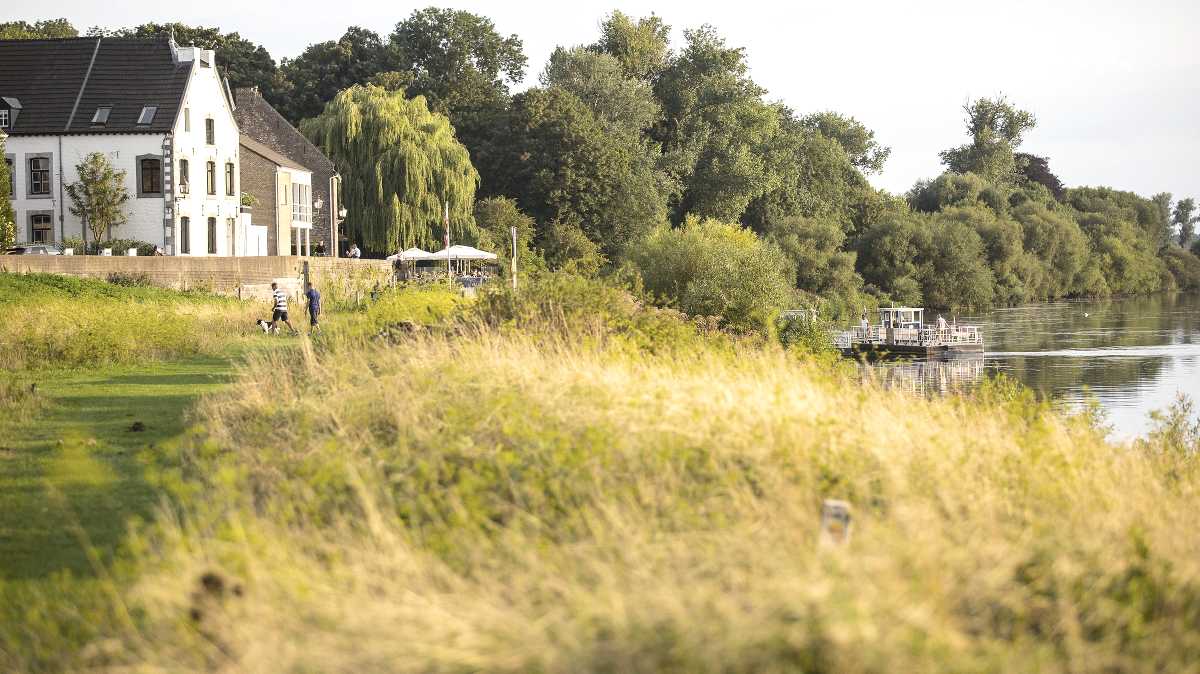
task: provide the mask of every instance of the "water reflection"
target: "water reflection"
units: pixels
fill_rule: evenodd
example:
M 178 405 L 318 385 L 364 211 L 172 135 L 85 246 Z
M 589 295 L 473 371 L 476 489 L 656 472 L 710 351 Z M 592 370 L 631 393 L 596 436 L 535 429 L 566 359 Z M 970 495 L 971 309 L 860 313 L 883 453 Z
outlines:
M 954 392 L 978 382 L 985 372 L 997 369 L 1017 379 L 1043 398 L 1054 397 L 1076 405 L 1090 395 L 1105 409 L 1117 440 L 1145 433 L 1150 410 L 1167 408 L 1179 392 L 1200 399 L 1200 294 L 1182 293 L 1129 299 L 1050 303 L 954 314 L 959 323 L 980 325 L 985 331 L 986 354 L 982 360 L 963 364 L 911 363 L 879 370 L 880 376 L 889 377 L 889 385 L 925 394 Z
M 876 377 L 885 389 L 896 390 L 916 395 L 940 395 L 965 392 L 977 385 L 985 371 L 985 363 L 983 358 L 976 357 L 971 359 L 931 360 L 909 360 L 874 364 L 872 376 Z

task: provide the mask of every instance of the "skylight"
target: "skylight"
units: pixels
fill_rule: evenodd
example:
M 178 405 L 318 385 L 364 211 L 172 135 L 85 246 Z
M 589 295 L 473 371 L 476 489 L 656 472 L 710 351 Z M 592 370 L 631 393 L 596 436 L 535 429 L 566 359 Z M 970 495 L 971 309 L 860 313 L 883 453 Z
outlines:
M 92 124 L 105 124 L 112 109 L 111 107 L 98 107 L 92 119 Z
M 138 120 L 137 124 L 142 125 L 151 124 L 157 109 L 157 106 L 144 106 Z

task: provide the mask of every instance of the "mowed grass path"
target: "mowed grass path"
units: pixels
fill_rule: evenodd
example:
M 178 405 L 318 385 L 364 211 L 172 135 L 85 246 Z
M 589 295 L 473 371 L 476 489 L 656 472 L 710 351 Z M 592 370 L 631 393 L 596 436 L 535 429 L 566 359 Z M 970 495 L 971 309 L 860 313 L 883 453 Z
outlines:
M 203 395 L 218 392 L 232 383 L 237 349 L 216 357 L 198 357 L 175 362 L 48 373 L 36 379 L 38 388 L 51 402 L 38 421 L 17 428 L 12 437 L 0 439 L 0 580 L 40 579 L 66 571 L 77 577 L 94 577 L 94 572 L 71 521 L 76 517 L 107 565 L 124 543 L 130 518 L 149 519 L 161 496 L 145 479 L 145 465 L 163 443 L 183 432 L 185 412 Z M 52 488 L 65 496 L 74 515 L 67 513 Z M 129 430 L 139 421 L 145 430 Z

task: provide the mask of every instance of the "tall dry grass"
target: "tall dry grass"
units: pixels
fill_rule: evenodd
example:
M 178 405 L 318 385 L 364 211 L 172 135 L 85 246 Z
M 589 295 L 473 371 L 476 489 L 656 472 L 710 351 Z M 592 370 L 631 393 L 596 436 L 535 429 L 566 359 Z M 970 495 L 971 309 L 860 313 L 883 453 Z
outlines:
M 0 367 L 12 371 L 42 367 L 68 368 L 175 358 L 193 355 L 213 355 L 254 328 L 255 318 L 269 317 L 269 308 L 259 303 L 151 288 L 130 288 L 110 285 L 100 281 L 34 274 L 28 275 L 0 274 Z
M 88 646 L 71 666 L 136 665 L 179 671 L 890 672 L 894 671 L 1079 672 L 1192 671 L 1200 664 L 1200 500 L 1194 451 L 1112 446 L 1080 421 L 1065 420 L 1020 395 L 925 402 L 855 385 L 778 349 L 702 348 L 657 355 L 486 331 L 456 340 L 418 338 L 390 346 L 348 343 L 295 358 L 252 356 L 238 389 L 200 408 L 197 431 L 165 460 L 159 477 L 180 499 L 138 543 L 142 567 L 126 599 L 138 632 L 116 630 Z M 847 498 L 855 508 L 851 543 L 842 549 L 817 546 L 819 507 L 824 498 Z

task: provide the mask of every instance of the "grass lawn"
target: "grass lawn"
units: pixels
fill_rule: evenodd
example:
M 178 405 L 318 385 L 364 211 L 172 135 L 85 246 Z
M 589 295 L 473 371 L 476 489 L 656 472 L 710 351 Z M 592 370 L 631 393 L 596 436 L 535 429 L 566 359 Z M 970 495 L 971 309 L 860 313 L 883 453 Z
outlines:
M 217 392 L 232 382 L 234 350 L 222 356 L 199 357 L 175 362 L 46 373 L 35 381 L 51 404 L 38 421 L 17 428 L 13 436 L 0 440 L 0 579 L 15 580 L 44 578 L 65 571 L 76 577 L 94 577 L 94 572 L 59 500 L 52 496 L 48 484 L 66 496 L 94 546 L 108 565 L 122 545 L 131 516 L 148 519 L 161 496 L 144 479 L 144 461 L 165 441 L 179 434 L 184 428 L 184 414 L 202 395 Z M 128 430 L 140 422 L 144 430 Z

